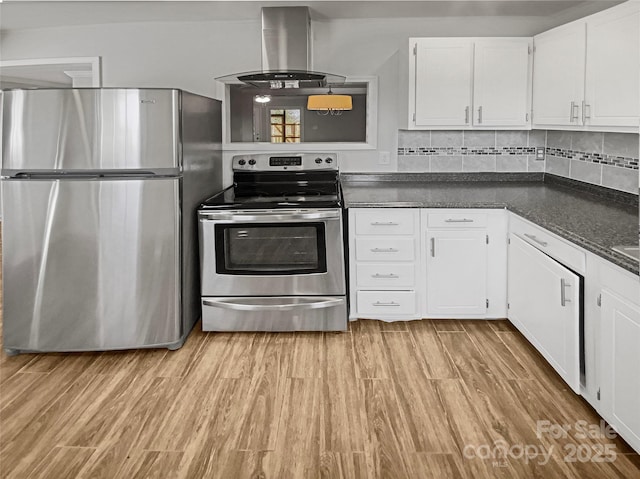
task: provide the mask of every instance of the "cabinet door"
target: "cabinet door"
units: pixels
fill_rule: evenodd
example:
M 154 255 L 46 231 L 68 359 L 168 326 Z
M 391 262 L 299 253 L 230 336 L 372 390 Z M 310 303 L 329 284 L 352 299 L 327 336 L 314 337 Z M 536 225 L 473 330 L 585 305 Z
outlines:
M 430 315 L 443 316 L 482 314 L 486 312 L 487 304 L 487 251 L 486 234 L 484 230 L 478 230 L 466 231 L 462 230 L 436 231 L 427 231 L 427 259 L 426 263 L 427 275 L 427 310 Z
M 580 394 L 579 325 L 579 277 L 566 268 L 515 235 L 511 234 L 510 239 L 508 261 L 508 287 L 509 319 L 517 328 L 545 358 L 575 392 Z
M 530 41 L 527 37 L 516 39 L 478 40 L 475 44 L 474 89 L 474 103 L 473 126 L 505 126 L 524 127 L 528 124 L 529 84 L 529 57 Z
M 585 22 L 575 22 L 557 28 L 534 37 L 535 52 L 534 56 L 533 99 L 533 122 L 537 125 L 581 125 L 580 107 L 584 96 L 585 53 Z
M 640 374 L 637 369 L 640 362 L 640 308 L 608 291 L 603 289 L 601 307 L 601 343 L 602 347 L 601 358 L 601 398 L 603 415 L 631 446 L 640 452 Z
M 415 126 L 466 126 L 470 125 L 472 84 L 473 52 L 473 42 L 468 39 L 422 39 L 417 41 L 416 52 L 415 101 Z
M 583 113 L 586 125 L 603 126 L 626 126 L 637 127 L 640 116 L 640 63 L 638 59 L 640 55 L 640 4 L 635 1 L 628 4 L 594 16 L 587 20 L 586 79 L 585 105 Z

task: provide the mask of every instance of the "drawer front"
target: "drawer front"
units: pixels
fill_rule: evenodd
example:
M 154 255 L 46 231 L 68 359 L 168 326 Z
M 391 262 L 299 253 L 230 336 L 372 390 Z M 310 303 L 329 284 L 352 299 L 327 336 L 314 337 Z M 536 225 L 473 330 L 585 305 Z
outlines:
M 428 227 L 433 228 L 465 228 L 486 227 L 487 223 L 487 213 L 468 212 L 439 213 L 428 213 Z
M 413 237 L 387 238 L 376 237 L 376 238 L 360 237 L 356 239 L 356 260 L 361 261 L 380 261 L 384 262 L 391 261 L 409 261 L 416 259 L 415 248 L 415 242 Z
M 357 291 L 357 306 L 359 314 L 384 316 L 395 315 L 411 315 L 416 313 L 416 295 L 414 291 Z
M 543 229 L 533 225 L 512 214 L 510 220 L 510 232 L 516 235 L 528 243 L 572 269 L 580 273 L 584 274 L 586 267 L 586 256 L 584 252 L 557 237 Z
M 400 264 L 382 263 L 380 264 L 358 264 L 356 267 L 356 284 L 360 287 L 378 288 L 395 287 L 413 287 L 415 283 L 415 265 L 406 263 Z
M 359 209 L 355 211 L 355 233 L 358 235 L 412 235 L 415 231 L 415 220 L 419 210 L 389 208 L 387 209 Z

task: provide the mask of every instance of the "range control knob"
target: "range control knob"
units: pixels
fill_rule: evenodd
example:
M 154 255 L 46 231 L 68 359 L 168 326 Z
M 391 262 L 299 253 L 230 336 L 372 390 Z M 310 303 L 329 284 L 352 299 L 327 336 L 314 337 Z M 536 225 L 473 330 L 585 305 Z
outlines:
M 256 164 L 256 160 L 255 159 L 251 159 L 248 161 L 249 165 L 254 165 Z
M 333 162 L 333 159 L 328 157 L 328 158 L 325 159 L 325 161 L 328 165 L 329 164 Z
M 319 157 L 315 159 L 315 163 L 318 164 L 322 163 L 323 159 L 322 161 L 322 158 Z
M 246 164 L 246 161 L 244 159 L 240 159 L 238 162 L 238 164 L 242 166 Z

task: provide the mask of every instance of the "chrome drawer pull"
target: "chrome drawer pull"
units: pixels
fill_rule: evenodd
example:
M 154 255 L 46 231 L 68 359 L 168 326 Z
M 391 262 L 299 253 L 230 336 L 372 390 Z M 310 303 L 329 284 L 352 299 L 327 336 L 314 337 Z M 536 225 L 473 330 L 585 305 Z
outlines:
M 371 222 L 371 225 L 376 226 L 395 226 L 399 225 L 399 223 L 393 222 Z
M 395 279 L 399 278 L 399 276 L 395 274 L 391 273 L 387 274 L 381 274 L 377 273 L 370 276 L 377 279 L 389 278 L 390 279 Z
M 547 247 L 548 245 L 548 243 L 544 241 L 537 239 L 538 238 L 534 235 L 525 233 L 524 236 L 535 242 L 543 247 Z
M 381 252 L 397 252 L 400 250 L 393 248 L 372 248 L 371 251 L 372 252 L 378 253 Z
M 394 307 L 396 306 L 400 306 L 400 304 L 393 301 L 389 302 L 383 302 L 377 301 L 372 305 L 377 307 L 380 306 L 384 307 L 385 306 L 390 306 Z
M 472 219 L 463 218 L 461 219 L 456 219 L 450 218 L 445 220 L 446 223 L 470 223 L 475 221 Z

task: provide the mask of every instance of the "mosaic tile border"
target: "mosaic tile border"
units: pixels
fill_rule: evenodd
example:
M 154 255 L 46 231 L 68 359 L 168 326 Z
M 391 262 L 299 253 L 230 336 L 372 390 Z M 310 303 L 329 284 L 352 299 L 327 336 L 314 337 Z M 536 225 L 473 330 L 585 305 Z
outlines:
M 454 156 L 477 155 L 527 155 L 536 153 L 536 147 L 530 147 L 526 146 L 518 147 L 511 146 L 505 147 L 500 147 L 490 146 L 488 147 L 398 147 L 398 155 L 401 156 Z
M 617 156 L 600 153 L 588 153 L 574 150 L 546 147 L 545 152 L 548 155 L 593 163 L 610 165 L 625 168 L 639 170 L 639 161 L 637 158 Z
M 499 155 L 503 156 L 516 155 L 534 155 L 536 152 L 536 147 L 523 146 L 511 146 L 501 147 L 490 146 L 486 147 L 398 147 L 398 156 L 448 156 L 487 155 Z M 545 150 L 546 155 L 583 161 L 592 163 L 608 165 L 637 170 L 639 169 L 639 162 L 638 158 L 618 156 L 601 153 L 590 153 L 573 150 L 558 148 L 546 147 Z

